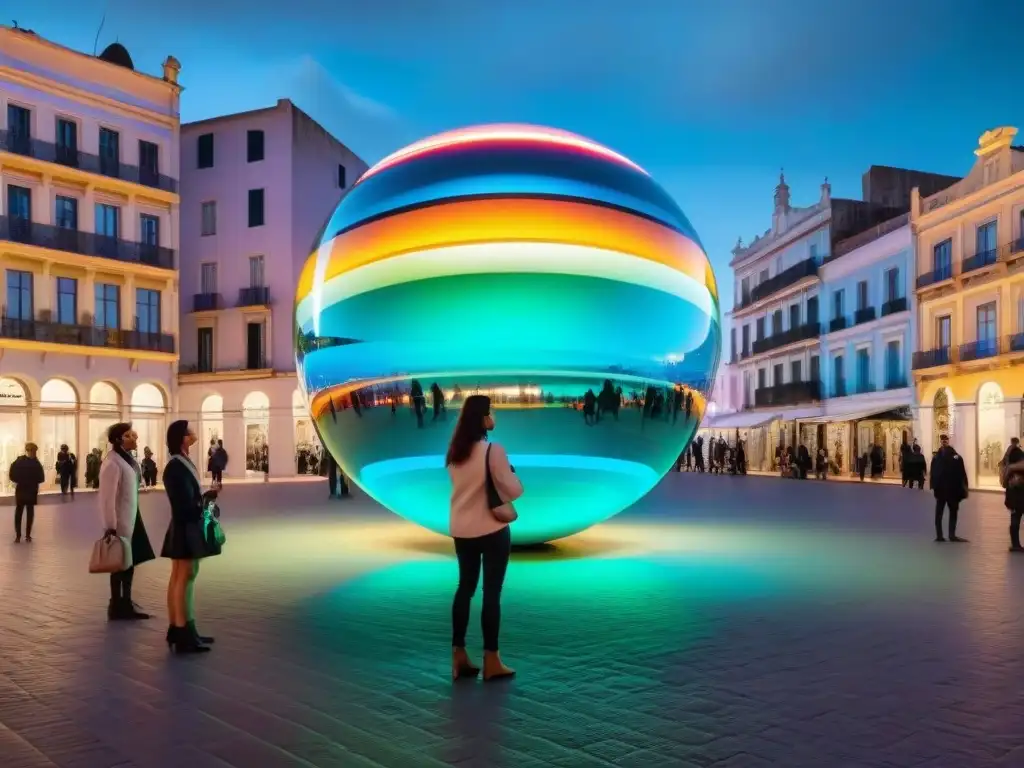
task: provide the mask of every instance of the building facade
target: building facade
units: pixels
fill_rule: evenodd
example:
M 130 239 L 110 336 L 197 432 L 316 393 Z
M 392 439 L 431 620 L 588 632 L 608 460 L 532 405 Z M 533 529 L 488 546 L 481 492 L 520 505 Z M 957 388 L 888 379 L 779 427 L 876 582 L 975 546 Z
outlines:
M 829 381 L 822 368 L 829 363 L 829 339 L 823 347 L 823 326 L 828 337 L 832 329 L 822 322 L 833 309 L 827 303 L 831 297 L 823 282 L 822 267 L 846 255 L 836 246 L 908 211 L 913 185 L 939 190 L 956 179 L 900 169 L 873 166 L 862 178 L 863 200 L 833 199 L 827 179 L 821 186 L 818 202 L 803 208 L 791 206 L 790 190 L 783 176 L 775 190 L 772 227 L 745 247 L 741 241 L 733 251 L 735 294 L 730 319 L 731 360 L 735 365 L 744 411 L 711 419 L 706 426 L 712 430 L 729 432 L 746 443 L 748 465 L 753 469 L 774 469 L 776 451 L 802 442 L 812 453 L 828 443 L 826 408 Z M 841 334 L 835 341 L 837 352 L 846 339 Z M 834 267 L 837 276 L 846 274 L 848 267 Z
M 182 344 L 179 383 L 179 414 L 199 425 L 201 458 L 210 439 L 223 439 L 230 458 L 226 474 L 230 477 L 290 476 L 317 473 L 321 448 L 298 392 L 294 351 L 294 298 L 298 277 L 320 231 L 347 188 L 368 168 L 364 162 L 289 101 L 281 100 L 273 107 L 187 124 L 182 127 L 182 199 L 181 328 Z
M 178 359 L 177 328 L 178 175 L 180 66 L 172 56 L 165 59 L 161 78 L 136 71 L 126 49 L 114 43 L 99 56 L 85 55 L 48 41 L 28 30 L 0 26 L 0 338 L 0 493 L 11 491 L 6 471 L 27 440 L 37 443 L 51 483 L 59 445 L 65 444 L 80 457 L 79 483 L 83 482 L 85 455 L 93 448 L 104 448 L 106 427 L 119 420 L 133 420 L 142 440 L 162 458 L 166 417 L 174 402 Z
M 1018 130 L 1004 126 L 981 135 L 973 167 L 965 179 L 936 194 L 915 194 L 911 215 L 916 237 L 916 285 L 919 331 L 912 369 L 920 407 L 918 428 L 925 451 L 937 449 L 939 434 L 948 434 L 954 447 L 963 455 L 971 487 L 998 487 L 998 464 L 1012 437 L 1021 435 L 1021 405 L 1024 394 L 1024 260 L 1024 148 L 1012 145 Z

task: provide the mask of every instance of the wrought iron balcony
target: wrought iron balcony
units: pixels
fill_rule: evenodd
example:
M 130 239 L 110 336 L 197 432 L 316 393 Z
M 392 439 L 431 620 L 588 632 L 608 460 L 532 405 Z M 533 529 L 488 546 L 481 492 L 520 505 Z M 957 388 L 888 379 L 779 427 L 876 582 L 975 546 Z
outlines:
M 119 179 L 133 183 L 174 193 L 178 191 L 178 181 L 153 169 L 121 163 L 118 159 L 82 152 L 78 148 L 41 141 L 15 131 L 0 131 L 0 150 L 97 174 Z
M 820 381 L 809 381 L 807 382 L 794 382 L 777 385 L 770 387 L 765 387 L 755 390 L 755 407 L 784 406 L 820 400 Z
M 26 219 L 0 216 L 0 241 L 16 242 L 56 250 L 132 263 L 139 263 L 167 269 L 175 269 L 175 250 L 168 248 L 124 240 L 97 234 L 43 224 Z
M 831 397 L 836 398 L 846 397 L 847 393 L 847 389 L 845 380 L 841 380 L 833 383 L 832 393 Z
M 829 332 L 835 332 L 843 330 L 847 327 L 847 321 L 845 316 L 839 316 L 841 317 L 836 317 L 831 320 L 829 326 Z
M 857 325 L 870 322 L 876 319 L 875 307 L 865 307 L 855 311 L 854 319 L 855 325 Z
M 0 322 L 0 337 L 4 338 L 92 347 L 105 347 L 128 350 L 141 350 L 171 353 L 175 352 L 175 340 L 173 335 L 168 334 L 98 328 L 93 326 L 63 324 L 45 320 L 28 320 L 6 317 L 1 317 Z
M 753 348 L 754 354 L 760 354 L 793 343 L 820 337 L 821 329 L 820 323 L 809 323 L 773 335 L 762 340 L 754 341 Z
M 198 293 L 193 295 L 193 312 L 211 311 L 221 309 L 223 305 L 221 293 Z
M 269 305 L 269 288 L 265 287 L 250 287 L 248 288 L 243 288 L 239 290 L 239 297 L 237 306 L 241 307 L 252 306 L 265 306 Z
M 1024 332 L 1019 333 L 1008 336 L 1006 340 L 1006 350 L 1009 352 L 1024 352 Z
M 965 274 L 974 271 L 996 264 L 999 260 L 999 249 L 995 248 L 976 253 L 976 254 L 963 260 L 961 274 Z
M 906 376 L 896 375 L 891 375 L 887 374 L 886 378 L 885 389 L 887 390 L 902 389 L 908 387 L 908 382 Z
M 898 298 L 883 303 L 881 310 L 881 316 L 883 317 L 905 311 L 908 309 L 908 301 L 906 297 Z
M 966 343 L 960 345 L 959 350 L 959 362 L 966 362 L 994 357 L 1001 353 L 999 339 L 995 338 L 982 339 Z
M 940 282 L 951 279 L 953 275 L 952 265 L 944 265 L 939 268 L 927 273 L 920 275 L 917 279 L 917 287 L 921 289 Z
M 819 266 L 814 259 L 806 259 L 786 269 L 755 287 L 751 292 L 752 303 L 767 297 L 780 290 L 796 283 L 805 278 L 817 275 Z
M 915 352 L 912 361 L 912 369 L 917 370 L 948 365 L 953 364 L 955 356 L 953 347 L 946 346 L 933 349 Z

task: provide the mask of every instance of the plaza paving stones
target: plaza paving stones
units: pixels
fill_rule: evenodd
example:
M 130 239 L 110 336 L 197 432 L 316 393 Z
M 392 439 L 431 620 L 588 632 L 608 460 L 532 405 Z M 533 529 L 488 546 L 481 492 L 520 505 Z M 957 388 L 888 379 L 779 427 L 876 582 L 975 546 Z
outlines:
M 195 768 L 507 766 L 741 767 L 922 766 L 1024 766 L 1024 557 L 1007 553 L 1007 515 L 997 494 L 972 494 L 960 517 L 964 545 L 932 543 L 932 497 L 896 487 L 672 474 L 646 500 L 613 521 L 552 547 L 515 554 L 505 588 L 502 645 L 519 677 L 505 686 L 448 680 L 448 619 L 455 569 L 447 542 L 399 520 L 364 497 L 328 503 L 322 484 L 230 485 L 224 496 L 225 555 L 204 563 L 199 586 L 200 629 L 218 637 L 214 652 L 198 658 L 172 658 L 163 643 L 166 560 L 146 565 L 136 575 L 136 600 L 158 618 L 135 626 L 105 622 L 106 579 L 86 574 L 87 555 L 99 528 L 95 495 L 38 509 L 34 544 L 0 543 L 0 768 Z M 142 498 L 147 525 L 157 546 L 166 525 L 166 501 L 159 491 Z

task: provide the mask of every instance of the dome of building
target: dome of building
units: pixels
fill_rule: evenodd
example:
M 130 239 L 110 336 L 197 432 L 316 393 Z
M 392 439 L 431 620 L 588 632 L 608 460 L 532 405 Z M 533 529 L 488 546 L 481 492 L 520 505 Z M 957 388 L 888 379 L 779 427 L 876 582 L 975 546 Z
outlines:
M 100 59 L 116 65 L 124 67 L 134 71 L 134 65 L 129 53 L 125 47 L 119 43 L 115 42 L 106 47 L 98 57 Z

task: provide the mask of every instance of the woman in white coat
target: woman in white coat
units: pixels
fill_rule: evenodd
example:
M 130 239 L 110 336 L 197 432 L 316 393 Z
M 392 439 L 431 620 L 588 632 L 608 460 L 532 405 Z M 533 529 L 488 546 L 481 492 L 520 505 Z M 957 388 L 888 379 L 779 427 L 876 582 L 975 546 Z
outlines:
M 137 620 L 150 618 L 148 614 L 138 611 L 132 600 L 132 585 L 135 566 L 156 558 L 139 512 L 139 488 L 141 481 L 141 469 L 131 453 L 137 446 L 138 436 L 129 423 L 118 423 L 108 429 L 108 438 L 111 448 L 102 462 L 98 494 L 100 507 L 106 530 L 131 542 L 132 565 L 124 571 L 110 574 L 111 595 L 107 613 L 110 620 Z

